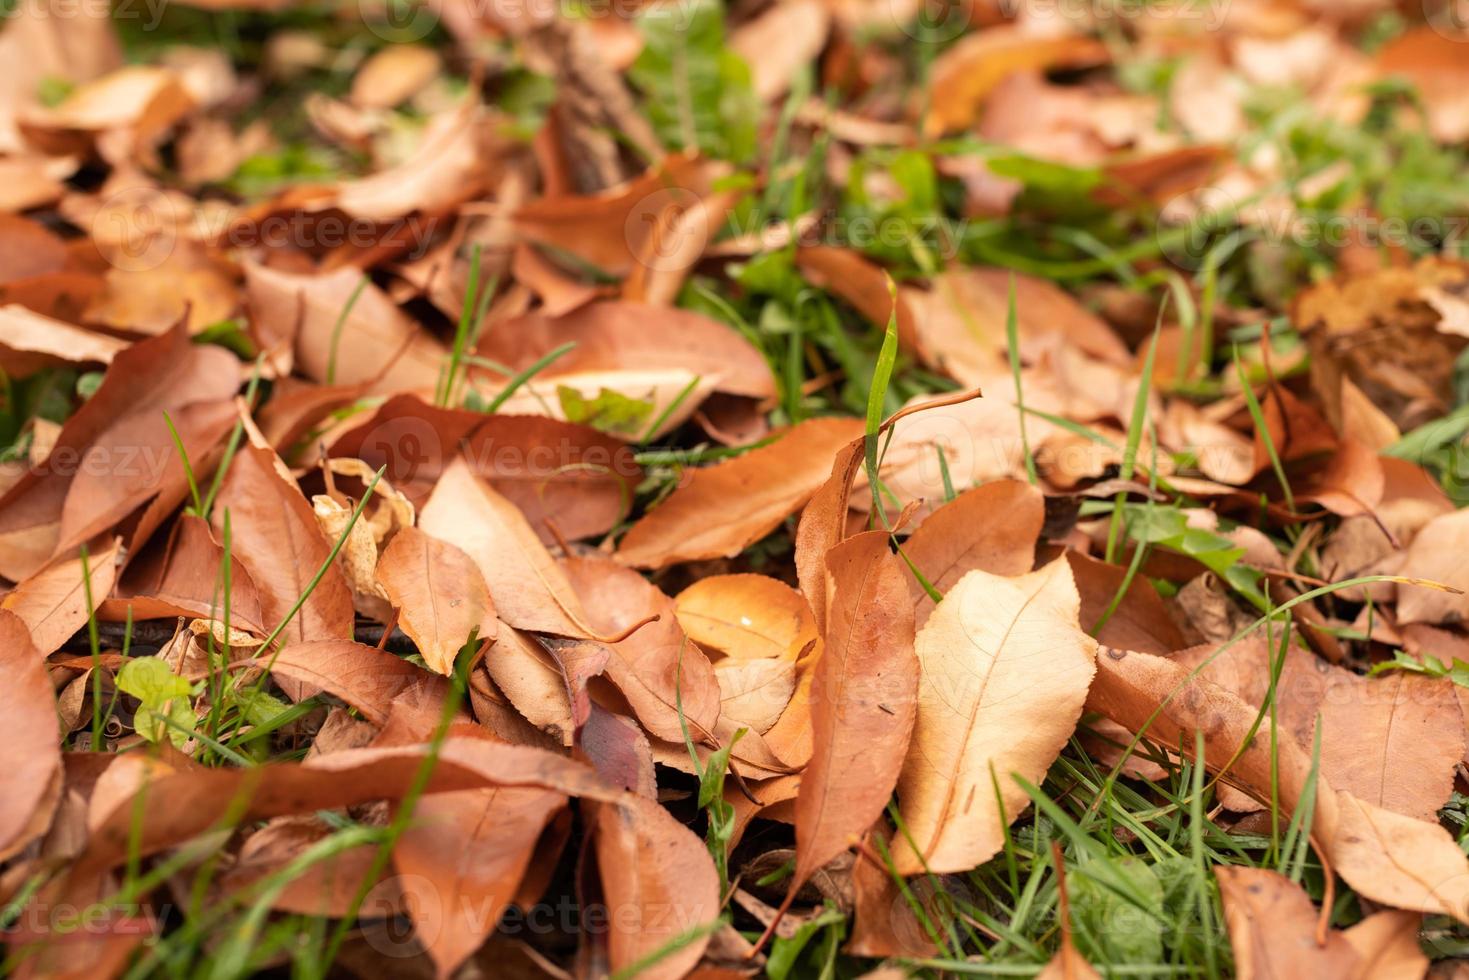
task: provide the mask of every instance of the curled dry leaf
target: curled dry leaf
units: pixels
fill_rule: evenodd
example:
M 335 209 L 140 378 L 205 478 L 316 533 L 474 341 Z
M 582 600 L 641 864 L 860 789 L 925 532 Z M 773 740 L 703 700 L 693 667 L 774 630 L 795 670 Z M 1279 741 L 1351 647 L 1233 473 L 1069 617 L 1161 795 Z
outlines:
M 972 123 L 986 98 L 1006 77 L 1016 72 L 1042 70 L 1063 66 L 1082 66 L 1104 62 L 1108 56 L 1105 46 L 1094 40 L 1077 35 L 1064 36 L 1027 35 L 1020 27 L 1006 25 L 971 33 L 943 53 L 934 63 L 929 78 L 930 103 L 923 127 L 930 136 L 966 128 Z
M 793 661 L 812 648 L 817 639 L 816 625 L 809 606 L 801 594 L 779 580 L 760 575 L 739 574 L 706 577 L 691 585 L 675 598 L 675 609 L 679 622 L 690 638 L 705 648 L 736 660 L 781 659 Z
M 481 640 L 494 640 L 498 626 L 494 606 L 482 575 L 470 557 L 454 545 L 432 537 L 420 529 L 410 527 L 399 530 L 382 554 L 376 569 L 377 578 L 400 616 L 399 625 L 415 644 L 430 668 L 441 674 L 452 675 L 456 655 L 472 635 Z
M 576 724 L 573 718 L 567 679 L 554 655 L 529 634 L 502 625 L 498 630 L 496 641 L 486 654 L 483 664 L 493 682 L 521 715 L 532 725 L 562 745 L 570 746 Z
M 564 562 L 566 573 L 595 625 L 607 634 L 625 633 L 633 624 L 658 617 L 617 642 L 607 643 L 606 675 L 617 685 L 649 732 L 661 739 L 682 744 L 685 723 L 696 740 L 707 741 L 716 728 L 720 713 L 720 688 L 705 654 L 686 636 L 679 625 L 672 600 L 636 572 L 604 557 L 573 557 Z
M 637 567 L 658 568 L 679 562 L 734 556 L 775 529 L 786 518 L 804 506 L 829 475 L 831 458 L 863 430 L 858 419 L 810 419 L 791 428 L 773 443 L 707 468 L 693 470 L 687 482 L 632 527 L 622 540 L 617 553 L 618 560 Z M 709 520 L 711 509 L 720 515 L 717 521 Z
M 1037 784 L 1074 731 L 1093 675 L 1096 644 L 1079 626 L 1079 599 L 1068 563 L 1056 561 L 1038 571 L 1011 580 L 981 571 L 969 572 L 950 590 L 918 635 L 917 650 L 922 669 L 916 727 L 899 788 L 902 815 L 914 843 L 899 840 L 893 858 L 902 873 L 966 871 L 979 865 L 1001 850 L 1005 829 L 1027 804 L 1028 795 L 1010 776 L 1013 772 Z

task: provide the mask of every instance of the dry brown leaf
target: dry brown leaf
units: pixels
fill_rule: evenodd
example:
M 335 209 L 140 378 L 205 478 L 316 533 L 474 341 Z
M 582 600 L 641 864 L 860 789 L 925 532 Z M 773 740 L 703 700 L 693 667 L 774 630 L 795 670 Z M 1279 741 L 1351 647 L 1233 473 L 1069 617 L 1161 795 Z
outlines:
M 412 44 L 394 44 L 383 48 L 365 60 L 353 78 L 349 96 L 352 102 L 361 107 L 383 109 L 395 107 L 410 98 L 434 80 L 442 69 L 442 62 L 437 52 L 431 48 Z
M 876 531 L 856 535 L 832 548 L 827 557 L 830 578 L 824 651 L 816 667 L 810 698 L 814 751 L 802 779 L 796 806 L 797 857 L 786 904 L 812 874 L 843 851 L 877 821 L 896 787 L 913 728 L 920 669 L 914 654 L 914 620 L 902 562 L 890 550 L 887 533 Z
M 448 684 L 440 677 L 410 662 L 383 650 L 347 640 L 323 640 L 294 643 L 263 659 L 274 675 L 295 682 L 306 690 L 325 690 L 344 701 L 377 726 L 386 725 L 394 701 L 407 690 L 420 693 L 426 705 L 420 717 L 428 720 L 430 729 L 438 716 L 440 703 L 448 694 Z
M 1407 550 L 1406 558 L 1398 574 L 1451 586 L 1461 591 L 1457 593 L 1425 588 L 1400 588 L 1395 613 L 1399 624 L 1421 623 L 1451 625 L 1465 623 L 1469 616 L 1469 568 L 1460 558 L 1469 546 L 1469 511 L 1458 510 L 1436 517 L 1423 526 Z
M 854 419 L 810 419 L 791 428 L 773 443 L 713 466 L 692 471 L 687 482 L 633 526 L 620 543 L 617 560 L 642 568 L 660 568 L 673 563 L 736 555 L 767 534 L 806 503 L 828 477 L 832 456 L 862 432 L 862 422 Z
M 1090 357 L 1118 365 L 1130 362 L 1130 354 L 1108 325 L 1051 282 L 999 268 L 973 267 L 946 272 L 935 277 L 929 293 L 905 289 L 906 301 L 915 308 L 918 352 L 925 362 L 967 385 L 980 385 L 1009 373 L 1005 364 L 1010 285 L 1014 281 L 1016 317 L 1022 355 L 1027 363 L 1037 361 L 1058 337 Z
M 557 565 L 516 507 L 475 476 L 462 458 L 455 459 L 444 472 L 420 516 L 419 526 L 425 533 L 462 549 L 479 567 L 500 620 L 515 628 L 572 637 L 593 636 L 584 610 L 562 568 Z
M 36 313 L 21 306 L 12 304 L 0 307 L 0 367 L 12 378 L 24 378 L 44 368 L 63 363 L 90 363 L 110 364 L 115 354 L 129 346 L 127 342 Z
M 338 340 L 337 323 L 362 280 L 362 272 L 347 267 L 325 275 L 295 275 L 247 262 L 245 269 L 251 327 L 267 356 L 281 375 L 289 374 L 293 364 L 313 380 L 341 384 L 370 383 L 377 392 L 429 391 L 436 385 L 446 350 L 371 283 L 365 286 L 343 322 Z
M 1309 752 L 1285 733 L 1272 747 L 1270 738 L 1245 743 L 1259 710 L 1164 658 L 1103 647 L 1097 656 L 1097 672 L 1086 705 L 1134 732 L 1140 731 L 1167 749 L 1193 756 L 1196 733 L 1204 737 L 1205 764 L 1215 771 L 1230 762 L 1229 780 L 1258 800 L 1268 800 L 1275 785 L 1283 810 L 1297 807 L 1312 770 Z M 1469 906 L 1469 862 L 1440 826 L 1382 809 L 1332 787 L 1325 776 L 1317 776 L 1311 837 L 1336 872 L 1361 896 L 1396 908 L 1464 917 Z
M 182 240 L 171 243 L 167 254 L 157 263 L 133 255 L 137 243 L 125 242 L 115 245 L 98 242 L 98 249 L 111 264 L 103 276 L 103 289 L 89 301 L 82 315 L 84 322 L 134 335 L 160 335 L 184 320 L 193 335 L 235 315 L 240 302 L 238 267 L 193 242 Z
M 104 618 L 125 619 L 130 609 L 134 621 L 184 616 L 223 621 L 227 602 L 231 627 L 265 635 L 259 594 L 248 572 L 238 559 L 231 556 L 230 593 L 226 599 L 221 574 L 225 550 L 214 538 L 207 522 L 195 514 L 180 514 L 164 543 L 155 542 L 148 551 L 130 561 L 116 588 L 116 597 L 98 608 Z
M 92 613 L 111 592 L 115 581 L 121 540 L 113 539 L 87 556 L 64 559 L 27 578 L 0 601 L 0 608 L 12 613 L 25 624 L 38 655 L 43 657 L 60 648 L 79 629 L 86 625 Z
M 1323 943 L 1318 941 L 1319 913 L 1301 886 L 1275 871 L 1262 868 L 1220 866 L 1215 867 L 1239 980 L 1290 980 L 1305 976 L 1335 976 L 1365 980 L 1388 977 L 1400 980 L 1419 980 L 1427 970 L 1428 961 L 1417 945 L 1420 915 L 1392 910 L 1375 913 L 1347 930 L 1329 930 Z
M 976 569 L 1002 576 L 1019 576 L 1031 570 L 1035 563 L 1035 550 L 1044 520 L 1044 498 L 1038 489 L 1022 481 L 1007 480 L 993 482 L 965 491 L 926 518 L 903 545 L 903 553 L 938 593 L 945 594 L 968 572 Z M 909 577 L 920 627 L 935 605 L 916 576 Z
M 280 635 L 286 644 L 310 640 L 349 639 L 353 636 L 354 617 L 351 589 L 337 564 L 327 567 L 313 590 L 309 587 L 330 556 L 332 544 L 323 537 L 310 506 L 297 487 L 280 477 L 278 457 L 269 451 L 249 444 L 240 447 L 225 477 L 211 517 L 216 535 L 223 535 L 224 522 L 228 514 L 233 555 L 244 564 L 259 592 L 263 625 L 275 630 L 303 595 L 308 598 Z
M 598 194 L 583 196 L 549 196 L 527 203 L 514 214 L 514 225 L 529 240 L 566 251 L 609 273 L 622 276 L 630 270 L 656 223 L 656 216 L 670 203 L 691 203 L 708 193 L 705 165 L 692 154 L 672 155 L 641 177 Z
M 414 153 L 398 165 L 363 178 L 342 183 L 329 203 L 354 218 L 376 222 L 392 222 L 393 235 L 405 237 L 433 230 L 432 219 L 477 196 L 491 184 L 491 167 L 496 157 L 494 123 L 488 111 L 472 101 L 431 118 Z M 414 213 L 429 217 L 418 226 L 397 220 Z M 407 251 L 415 242 L 407 240 L 395 244 L 398 250 Z
M 1355 950 L 1338 931 L 1329 932 L 1323 945 L 1316 940 L 1318 911 L 1302 888 L 1285 876 L 1265 868 L 1216 866 L 1215 870 L 1239 980 L 1278 980 L 1307 976 L 1356 976 L 1357 958 Z
M 925 133 L 934 136 L 969 127 L 984 101 L 999 83 L 1015 72 L 1067 66 L 1075 67 L 1102 63 L 1108 59 L 1107 49 L 1100 42 L 1077 35 L 1053 37 L 1026 34 L 1021 27 L 1007 25 L 974 32 L 946 50 L 933 64 L 929 78 L 930 107 L 924 122 Z
M 621 634 L 639 622 L 658 617 L 621 640 L 605 645 L 610 654 L 605 666 L 608 677 L 617 685 L 651 735 L 682 744 L 685 723 L 697 741 L 706 741 L 716 729 L 720 714 L 720 688 L 706 656 L 681 630 L 672 601 L 637 572 L 601 556 L 568 558 L 563 567 L 592 624 L 606 634 Z
M 772 658 L 794 661 L 815 644 L 818 633 L 809 605 L 801 594 L 779 580 L 760 575 L 741 574 L 705 577 L 694 583 L 676 597 L 675 607 L 679 622 L 691 639 L 705 647 L 737 660 Z
M 554 381 L 558 376 L 583 372 L 641 371 L 668 371 L 682 373 L 685 385 L 695 375 L 720 392 L 762 399 L 775 395 L 775 385 L 768 364 L 758 350 L 733 329 L 717 321 L 690 311 L 618 301 L 590 303 L 557 318 L 535 312 L 497 325 L 481 342 L 476 350 L 482 356 L 517 370 L 525 369 L 556 348 L 572 342 L 577 346 L 537 376 L 544 381 Z
M 900 784 L 901 813 L 916 847 L 900 840 L 893 856 L 902 873 L 967 871 L 986 861 L 1003 847 L 1005 827 L 1017 817 L 1030 798 L 1010 776 L 1013 772 L 1037 784 L 1074 731 L 1093 674 L 1096 642 L 1079 627 L 1079 599 L 1068 563 L 1057 560 L 1039 571 L 1011 579 L 971 570 L 947 594 L 918 635 L 917 649 L 922 668 L 917 725 Z
M 703 842 L 656 801 L 629 794 L 620 803 L 597 806 L 594 819 L 597 862 L 608 907 L 617 913 L 621 926 L 611 929 L 606 939 L 611 970 L 623 970 L 663 951 L 667 954 L 638 970 L 638 976 L 652 980 L 678 980 L 698 962 L 709 942 L 709 931 L 700 929 L 714 922 L 720 911 L 719 878 Z M 667 953 L 665 949 L 677 939 L 686 939 L 687 943 Z
M 486 653 L 484 667 L 493 682 L 521 715 L 532 725 L 563 746 L 571 745 L 576 724 L 573 717 L 567 679 L 554 656 L 529 634 L 503 626 L 499 628 L 496 641 Z
M 399 874 L 416 936 L 433 958 L 439 978 L 449 978 L 489 936 L 513 900 L 534 856 L 538 838 L 553 818 L 565 808 L 566 796 L 552 789 L 532 787 L 507 787 L 435 794 L 417 801 L 410 824 L 394 845 L 393 862 Z
M 1469 81 L 1469 66 L 1463 58 L 1462 40 L 1436 25 L 1419 24 L 1409 28 L 1386 43 L 1377 53 L 1376 68 L 1383 75 L 1404 77 L 1415 85 L 1427 111 L 1429 128 L 1435 138 L 1446 143 L 1459 143 L 1469 136 L 1469 116 L 1462 97 L 1465 84 Z
M 0 713 L 0 740 L 10 754 L 7 769 L 9 784 L 0 813 L 0 859 L 9 858 L 42 832 L 51 819 L 51 812 L 41 812 L 48 797 L 54 802 L 54 790 L 60 778 L 62 761 L 53 687 L 46 672 L 44 656 L 34 647 L 23 620 L 12 612 L 0 610 L 0 661 L 6 677 L 4 708 Z
M 399 626 L 412 639 L 430 668 L 441 674 L 451 675 L 458 652 L 473 635 L 480 640 L 494 640 L 498 626 L 493 603 L 480 571 L 471 558 L 453 544 L 432 537 L 418 528 L 407 527 L 397 532 L 377 563 L 376 574 L 390 601 L 400 612 Z
M 772 728 L 786 709 L 796 688 L 796 666 L 788 660 L 762 659 L 749 661 L 726 660 L 715 666 L 715 673 L 721 692 L 721 718 L 762 734 Z
M 896 304 L 890 291 L 892 281 L 885 269 L 868 260 L 855 250 L 828 246 L 811 246 L 798 249 L 795 256 L 797 266 L 810 281 L 834 294 L 851 305 L 876 327 L 884 328 L 895 314 L 899 339 L 906 346 L 917 346 L 921 335 L 920 327 L 915 321 L 910 289 L 899 291 Z
M 819 55 L 826 42 L 831 20 L 828 7 L 818 0 L 793 0 L 771 6 L 761 15 L 740 25 L 729 37 L 727 45 L 750 65 L 752 86 L 757 97 L 765 101 L 776 99 L 788 90 L 795 75 Z

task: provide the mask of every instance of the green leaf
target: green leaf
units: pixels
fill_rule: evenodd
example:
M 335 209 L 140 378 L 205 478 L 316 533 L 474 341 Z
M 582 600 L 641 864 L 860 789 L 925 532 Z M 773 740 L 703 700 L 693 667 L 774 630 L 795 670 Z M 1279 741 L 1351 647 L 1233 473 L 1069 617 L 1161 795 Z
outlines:
M 117 677 L 117 685 L 120 690 L 138 699 L 146 707 L 155 709 L 160 708 L 173 698 L 188 696 L 193 688 L 188 680 L 176 674 L 165 661 L 155 657 L 141 657 L 127 660 Z
M 595 398 L 588 399 L 575 389 L 565 386 L 557 386 L 557 394 L 562 410 L 568 421 L 593 427 L 605 432 L 632 436 L 641 432 L 654 407 L 653 402 L 634 399 L 603 387 Z
M 1135 857 L 1109 857 L 1089 859 L 1077 867 L 1069 878 L 1077 946 L 1090 962 L 1123 965 L 1151 966 L 1164 961 L 1163 937 L 1164 925 L 1164 888 L 1154 869 Z
M 141 703 L 134 716 L 134 728 L 138 735 L 152 742 L 157 742 L 166 735 L 171 741 L 180 746 L 187 741 L 194 722 L 194 717 L 187 700 L 193 689 L 190 682 L 176 674 L 164 660 L 154 657 L 141 657 L 128 660 L 117 675 L 117 686 L 121 691 L 138 699 Z M 169 718 L 175 725 L 167 725 L 161 718 Z

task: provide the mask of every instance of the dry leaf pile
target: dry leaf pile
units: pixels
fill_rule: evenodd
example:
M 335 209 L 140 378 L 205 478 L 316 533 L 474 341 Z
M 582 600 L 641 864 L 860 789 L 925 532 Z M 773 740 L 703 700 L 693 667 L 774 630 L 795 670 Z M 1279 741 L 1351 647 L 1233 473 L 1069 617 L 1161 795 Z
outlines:
M 1469 422 L 1469 262 L 1460 257 L 1469 44 L 1447 7 L 1295 0 L 1153 5 L 680 0 L 599 7 L 454 3 L 323 11 L 271 0 L 213 0 L 140 10 L 19 0 L 0 29 L 0 444 L 0 937 L 16 976 L 888 977 L 996 974 L 1408 978 L 1460 976 L 1469 950 L 1469 512 L 1459 466 Z

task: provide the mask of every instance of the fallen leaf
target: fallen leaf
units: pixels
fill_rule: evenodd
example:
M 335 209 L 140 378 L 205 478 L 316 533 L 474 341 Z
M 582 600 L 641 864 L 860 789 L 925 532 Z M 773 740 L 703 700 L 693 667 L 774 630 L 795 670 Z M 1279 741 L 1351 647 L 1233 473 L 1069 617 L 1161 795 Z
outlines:
M 924 125 L 925 134 L 935 136 L 965 128 L 972 122 L 987 96 L 1011 73 L 1028 70 L 1041 70 L 1063 66 L 1078 67 L 1106 62 L 1108 55 L 1105 46 L 1094 40 L 1076 35 L 1053 37 L 1025 34 L 1020 27 L 1006 25 L 973 32 L 945 51 L 934 63 L 928 79 L 930 102 Z
M 554 789 L 527 787 L 503 787 L 426 795 L 414 805 L 411 821 L 393 848 L 393 863 L 400 875 L 416 938 L 427 948 L 441 978 L 448 978 L 478 949 L 510 906 L 534 856 L 537 841 L 548 824 L 565 807 L 566 797 Z
M 115 355 L 128 346 L 127 342 L 36 313 L 21 306 L 12 304 L 0 307 L 0 367 L 12 378 L 25 378 L 45 368 L 64 363 L 84 364 L 89 363 L 110 364 Z
M 399 625 L 414 642 L 429 667 L 440 674 L 451 675 L 458 652 L 472 636 L 480 640 L 493 640 L 498 626 L 490 593 L 478 568 L 465 552 L 447 542 L 434 538 L 417 528 L 409 527 L 397 532 L 377 563 L 376 574 L 394 607 L 400 611 Z
M 478 344 L 479 355 L 520 371 L 568 342 L 577 346 L 536 376 L 548 382 L 563 374 L 592 371 L 672 370 L 700 377 L 720 392 L 757 398 L 773 397 L 776 388 L 768 365 L 761 353 L 735 330 L 715 320 L 690 311 L 617 301 L 603 301 L 585 305 L 557 318 L 534 312 L 499 324 Z
M 1436 517 L 1423 526 L 1408 548 L 1405 560 L 1398 574 L 1452 586 L 1458 593 L 1426 588 L 1401 588 L 1395 612 L 1399 623 L 1460 624 L 1469 619 L 1469 572 L 1457 558 L 1464 547 L 1469 547 L 1469 511 L 1459 510 Z
M 595 633 L 587 623 L 587 614 L 561 567 L 555 562 L 515 506 L 477 478 L 462 459 L 455 459 L 446 469 L 420 515 L 419 526 L 425 534 L 452 544 L 471 557 L 483 576 L 498 617 L 508 625 L 521 629 L 572 637 L 588 637 Z
M 185 616 L 223 621 L 228 604 L 230 627 L 265 634 L 258 591 L 244 565 L 232 554 L 230 562 L 230 593 L 225 597 L 222 574 L 225 550 L 215 539 L 207 522 L 197 515 L 185 514 L 178 517 L 166 541 L 130 561 L 117 585 L 114 598 L 102 607 L 105 615 L 115 607 L 130 611 L 134 621 Z
M 887 533 L 875 531 L 856 535 L 834 547 L 827 556 L 830 580 L 824 650 L 814 675 L 810 699 L 814 752 L 802 778 L 795 808 L 797 857 L 786 900 L 787 905 L 811 875 L 841 853 L 877 821 L 892 796 L 913 731 L 920 666 L 914 654 L 914 620 L 902 562 L 890 551 Z
M 705 577 L 694 583 L 676 597 L 675 608 L 679 622 L 692 641 L 735 660 L 779 659 L 794 661 L 813 646 L 818 636 L 812 613 L 804 597 L 785 583 L 762 575 L 743 574 Z
M 945 594 L 968 572 L 976 569 L 1002 576 L 1019 576 L 1031 570 L 1035 563 L 1035 551 L 1045 516 L 1043 495 L 1034 487 L 1019 481 L 1008 480 L 989 483 L 963 492 L 927 517 L 901 547 L 904 555 L 938 593 Z M 935 605 L 916 576 L 910 575 L 909 580 L 920 627 L 932 611 Z
M 763 734 L 774 726 L 786 709 L 796 689 L 796 667 L 791 661 L 765 659 L 744 661 L 725 660 L 715 667 L 715 674 L 721 690 L 721 718 L 754 732 Z
M 615 911 L 619 925 L 608 932 L 607 944 L 611 970 L 618 971 L 639 963 L 638 976 L 652 980 L 678 980 L 698 962 L 709 942 L 709 931 L 720 913 L 719 879 L 704 843 L 657 802 L 630 794 L 616 804 L 596 806 L 594 820 L 597 863 L 608 908 Z M 670 953 L 666 947 L 681 941 Z M 654 962 L 646 962 L 656 954 L 661 954 Z
M 261 347 L 280 375 L 289 374 L 293 364 L 314 381 L 344 384 L 368 383 L 373 390 L 393 392 L 433 390 L 448 351 L 372 284 L 366 285 L 348 311 L 348 305 L 362 281 L 362 272 L 347 267 L 325 275 L 295 275 L 248 262 L 244 267 L 251 326 Z
M 765 101 L 777 98 L 788 90 L 795 75 L 817 56 L 825 45 L 832 18 L 826 5 L 816 0 L 795 0 L 772 6 L 759 16 L 740 25 L 728 38 L 728 46 L 750 65 L 752 87 L 756 96 Z
M 29 641 L 43 658 L 67 642 L 77 630 L 86 625 L 96 609 L 111 592 L 116 579 L 120 540 L 114 539 L 101 548 L 94 550 L 84 559 L 80 556 L 61 560 L 22 581 L 0 601 L 0 609 L 7 610 L 24 623 L 29 633 Z
M 1309 752 L 1292 738 L 1245 740 L 1259 712 L 1233 696 L 1163 658 L 1102 647 L 1097 657 L 1097 671 L 1086 706 L 1169 749 L 1192 755 L 1196 732 L 1204 737 L 1205 764 L 1216 771 L 1227 764 L 1229 780 L 1258 800 L 1268 800 L 1275 786 L 1283 809 L 1292 810 L 1298 806 L 1312 769 Z M 1326 777 L 1317 776 L 1311 835 L 1332 867 L 1360 896 L 1402 909 L 1462 916 L 1469 907 L 1469 863 L 1442 827 L 1373 806 L 1331 786 Z
M 1011 772 L 1037 783 L 1075 730 L 1092 676 L 1097 643 L 1079 627 L 1079 599 L 1068 563 L 1057 561 L 1036 572 L 1010 580 L 978 570 L 969 572 L 949 591 L 918 635 L 917 650 L 922 669 L 917 724 L 899 787 L 902 817 L 914 844 L 899 840 L 893 857 L 902 873 L 968 871 L 1000 851 L 1006 826 L 1017 817 L 1029 798 L 1010 776 Z
M 604 644 L 610 655 L 605 666 L 608 677 L 617 685 L 648 732 L 667 741 L 683 743 L 685 725 L 696 740 L 706 741 L 715 730 L 720 716 L 720 686 L 705 655 L 684 633 L 675 614 L 674 602 L 638 573 L 604 557 L 571 557 L 564 562 L 565 571 L 593 625 L 606 634 L 622 634 L 636 623 L 658 617 L 619 641 Z
M 438 704 L 448 695 L 448 685 L 441 677 L 383 650 L 347 640 L 316 640 L 293 643 L 263 659 L 273 674 L 295 682 L 307 691 L 325 690 L 347 703 L 369 721 L 380 727 L 387 724 L 391 706 L 406 690 L 421 692 L 428 703 L 420 717 L 428 720 L 430 729 L 438 716 Z
M 1220 866 L 1215 868 L 1238 976 L 1243 980 L 1329 975 L 1346 977 L 1359 975 L 1357 953 L 1340 932 L 1330 931 L 1324 944 L 1316 942 L 1318 911 L 1300 886 L 1277 872 L 1262 868 Z
M 1311 745 L 1319 718 L 1321 730 L 1321 771 L 1337 790 L 1347 791 L 1371 804 L 1422 820 L 1431 820 L 1452 795 L 1453 773 L 1465 750 L 1463 720 L 1451 681 L 1398 672 L 1367 678 L 1322 661 L 1309 652 L 1293 647 L 1286 651 L 1284 661 L 1257 636 L 1221 647 L 1207 646 L 1180 651 L 1170 659 L 1200 671 L 1199 675 L 1236 695 L 1246 704 L 1260 706 L 1266 702 L 1271 674 L 1279 670 L 1274 701 L 1280 726 L 1302 745 Z
M 712 466 L 692 471 L 687 482 L 633 526 L 620 542 L 617 560 L 642 568 L 659 568 L 679 562 L 734 556 L 767 534 L 806 503 L 828 476 L 830 458 L 861 432 L 861 423 L 855 419 L 812 419 L 794 426 L 773 443 Z M 709 508 L 715 508 L 721 516 L 716 523 L 708 519 Z
M 409 44 L 394 44 L 383 48 L 365 60 L 353 78 L 349 98 L 359 107 L 380 109 L 393 108 L 412 97 L 436 78 L 442 69 L 440 57 L 432 48 Z
M 0 661 L 4 667 L 7 680 L 4 711 L 0 711 L 0 738 L 12 756 L 8 765 L 8 779 L 13 781 L 0 808 L 0 857 L 10 858 L 43 832 L 52 815 L 44 808 L 48 799 L 54 802 L 61 775 L 62 759 L 53 688 L 46 671 L 44 657 L 34 646 L 23 620 L 12 612 L 0 610 Z
M 624 275 L 631 269 L 663 206 L 672 202 L 691 202 L 702 198 L 709 188 L 704 165 L 693 153 L 670 156 L 638 178 L 598 194 L 553 196 L 527 202 L 514 215 L 514 227 L 529 240 L 563 250 L 612 275 Z
M 259 593 L 263 624 L 273 630 L 282 626 L 281 638 L 286 644 L 308 640 L 347 639 L 353 636 L 354 616 L 351 591 L 338 565 L 328 562 L 333 544 L 324 539 L 310 506 L 297 488 L 281 477 L 278 458 L 270 451 L 248 444 L 240 446 L 224 479 L 211 517 L 214 533 L 222 539 L 225 519 L 229 520 L 233 555 L 245 566 Z M 301 597 L 305 597 L 297 614 L 287 623 L 286 618 Z M 321 580 L 311 587 L 319 572 Z

